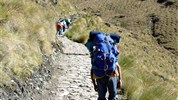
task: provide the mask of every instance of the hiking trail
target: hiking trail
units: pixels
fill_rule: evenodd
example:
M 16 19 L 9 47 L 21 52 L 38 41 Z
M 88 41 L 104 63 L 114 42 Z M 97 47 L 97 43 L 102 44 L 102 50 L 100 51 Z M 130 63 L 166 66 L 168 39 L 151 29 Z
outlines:
M 74 42 L 70 40 L 64 35 L 67 30 L 60 36 L 56 36 L 56 43 L 54 46 L 52 59 L 53 57 L 53 72 L 51 80 L 46 84 L 43 86 L 41 94 L 38 95 L 34 97 L 35 99 L 40 100 L 97 100 L 98 95 L 96 91 L 94 91 L 94 89 L 90 76 L 91 65 L 91 61 L 90 54 L 87 48 L 82 44 Z M 80 16 L 81 15 L 75 15 L 70 17 L 72 19 L 74 23 Z M 119 100 L 126 100 L 124 96 L 119 96 Z M 70 30 L 73 27 L 71 26 Z
M 90 58 L 89 53 L 87 49 L 84 45 L 77 43 L 71 41 L 65 37 L 58 37 L 58 39 L 60 43 L 62 46 L 62 50 L 59 51 L 61 52 L 56 53 L 54 59 L 55 59 L 54 66 L 54 71 L 52 76 L 52 80 L 47 84 L 44 86 L 44 90 L 42 92 L 42 96 L 41 96 L 37 99 L 42 100 L 96 100 L 97 98 L 97 92 L 94 91 L 91 81 L 90 76 L 90 67 L 91 69 Z
M 97 100 L 97 92 L 95 92 L 90 78 L 91 59 L 90 58 L 89 52 L 86 47 L 82 44 L 77 43 L 70 40 L 67 37 L 63 36 L 59 36 L 61 37 L 57 37 L 57 45 L 58 43 L 61 47 L 58 48 L 60 49 L 54 49 L 54 57 L 53 55 L 54 63 L 53 71 L 54 70 L 51 81 L 48 82 L 48 84 L 44 85 L 43 91 L 42 91 L 41 95 L 36 98 L 36 99 L 41 100 Z M 119 98 L 124 98 L 123 96 L 119 96 Z M 120 100 L 124 100 L 126 99 L 122 99 Z

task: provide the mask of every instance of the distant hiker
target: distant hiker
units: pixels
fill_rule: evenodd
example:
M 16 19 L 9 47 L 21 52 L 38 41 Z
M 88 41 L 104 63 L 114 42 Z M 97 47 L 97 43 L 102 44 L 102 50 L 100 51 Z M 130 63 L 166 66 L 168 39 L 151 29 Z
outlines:
M 69 28 L 71 23 L 70 24 L 70 19 L 67 18 L 63 19 L 61 18 L 57 21 L 56 26 L 57 31 L 56 35 L 62 35 L 62 32 L 63 34 L 66 30 L 67 29 Z
M 61 35 L 63 31 L 63 23 L 61 21 L 61 17 L 56 23 L 56 27 L 57 31 L 56 35 Z
M 62 19 L 61 22 L 63 25 L 63 32 L 65 32 L 67 28 L 67 27 L 66 23 L 64 19 Z
M 121 77 L 121 69 L 118 63 L 117 64 L 117 60 L 119 53 L 116 46 L 116 43 L 119 43 L 120 37 L 120 36 L 116 34 L 112 34 L 108 35 L 105 33 L 101 32 L 97 32 L 91 31 L 93 32 L 90 32 L 89 38 L 86 44 L 84 45 L 87 47 L 91 54 L 91 62 L 92 66 L 91 71 L 91 78 L 94 86 L 94 90 L 98 92 L 98 100 L 106 100 L 106 98 L 105 98 L 107 90 L 108 90 L 109 94 L 108 100 L 118 100 L 116 94 L 117 96 L 117 87 L 119 87 L 120 88 L 122 84 Z
M 67 29 L 70 28 L 71 22 L 72 21 L 68 18 L 66 18 L 64 19 L 66 23 Z

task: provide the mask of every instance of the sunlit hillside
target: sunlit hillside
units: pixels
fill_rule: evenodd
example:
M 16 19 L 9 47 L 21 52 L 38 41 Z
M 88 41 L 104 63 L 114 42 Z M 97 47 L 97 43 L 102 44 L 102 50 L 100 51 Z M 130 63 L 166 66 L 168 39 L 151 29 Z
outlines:
M 20 80 L 28 80 L 30 76 L 31 75 L 37 70 L 38 70 L 42 62 L 42 55 L 50 56 L 52 53 L 52 47 L 51 43 L 55 42 L 55 33 L 56 31 L 55 26 L 55 22 L 61 17 L 68 16 L 71 14 L 75 13 L 75 11 L 73 7 L 67 2 L 62 0 L 58 1 L 58 5 L 52 5 L 51 2 L 43 2 L 39 0 L 37 4 L 35 1 L 29 0 L 1 0 L 0 3 L 0 38 L 1 36 L 0 43 L 0 87 L 9 86 L 11 85 L 11 79 L 15 77 Z
M 65 35 L 72 40 L 76 42 L 85 43 L 87 40 L 89 32 L 93 30 L 99 31 L 119 33 L 121 35 L 120 50 L 121 54 L 120 55 L 119 62 L 122 68 L 123 78 L 123 88 L 129 99 L 130 100 L 178 100 L 178 68 L 177 43 L 177 13 L 177 8 L 169 8 L 163 7 L 159 4 L 155 4 L 156 0 L 58 0 L 58 4 L 52 4 L 50 0 L 1 0 L 0 3 L 0 72 L 0 88 L 8 87 L 13 88 L 13 78 L 24 81 L 29 80 L 31 75 L 35 73 L 40 67 L 43 61 L 43 56 L 49 56 L 53 53 L 51 44 L 55 42 L 55 22 L 61 17 L 68 17 L 73 14 L 81 13 L 81 15 L 72 25 L 71 29 L 66 32 Z M 150 26 L 146 23 L 150 17 L 142 17 L 151 14 L 145 11 L 150 11 L 150 9 L 156 5 L 154 12 L 159 19 L 159 22 L 155 24 L 154 31 L 160 33 L 163 31 L 164 34 L 155 37 L 150 31 Z M 166 12 L 161 15 L 159 9 Z M 164 40 L 168 40 L 167 39 L 171 41 L 165 43 Z M 155 3 L 150 8 L 151 3 Z M 175 35 L 175 39 L 171 37 Z M 160 45 L 159 40 L 162 41 Z M 165 26 L 164 23 L 168 23 Z
M 131 100 L 178 100 L 178 75 L 177 77 L 178 67 L 177 44 L 177 17 L 177 5 L 176 1 L 173 5 L 167 6 L 166 3 L 158 3 L 157 0 L 97 0 L 99 1 L 93 0 L 69 0 L 75 5 L 77 5 L 77 9 L 88 12 L 94 16 L 100 16 L 104 21 L 102 22 L 106 24 L 113 29 L 109 32 L 115 32 L 120 33 L 122 37 L 120 45 L 121 54 L 120 59 L 120 63 L 122 67 L 123 71 L 123 78 L 124 88 L 128 95 Z M 158 22 L 150 23 L 151 18 L 157 18 Z

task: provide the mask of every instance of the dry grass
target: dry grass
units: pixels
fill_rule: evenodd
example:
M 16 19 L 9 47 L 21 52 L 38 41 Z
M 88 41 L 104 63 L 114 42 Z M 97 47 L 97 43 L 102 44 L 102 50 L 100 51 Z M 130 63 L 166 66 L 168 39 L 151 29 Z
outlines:
M 173 59 L 177 59 L 174 55 L 166 50 L 158 46 L 158 45 L 149 34 L 145 33 L 142 33 L 139 37 L 133 32 L 126 31 L 122 31 L 120 34 L 122 37 L 120 47 L 121 54 L 119 64 L 120 62 L 123 72 L 123 86 L 126 91 L 127 94 L 129 99 L 134 100 L 167 100 L 172 100 L 176 99 L 178 94 L 177 85 L 177 75 L 175 72 L 176 70 L 172 62 L 169 62 Z M 116 32 L 118 28 L 112 27 L 106 27 L 103 23 L 103 21 L 98 22 L 96 26 L 91 23 L 97 21 L 97 19 L 96 18 L 92 19 L 93 16 L 84 16 L 75 23 L 74 24 L 71 30 L 69 30 L 66 34 L 72 39 L 78 42 L 81 42 L 80 37 L 85 38 L 82 42 L 87 39 L 89 31 L 93 30 L 98 25 L 101 27 L 105 27 L 104 30 L 98 28 L 98 31 L 112 32 Z M 83 25 L 81 30 L 80 25 Z M 86 23 L 89 23 L 93 25 L 89 25 Z M 170 55 L 171 56 L 166 56 L 166 55 Z M 89 22 L 86 21 L 89 20 Z M 119 30 L 121 30 L 120 27 Z
M 109 29 L 102 21 L 99 17 L 93 16 L 86 14 L 84 15 L 78 19 L 77 20 L 76 22 L 72 24 L 72 28 L 71 29 L 67 31 L 65 35 L 72 40 L 80 43 L 85 43 L 87 41 L 89 33 L 92 30 L 96 30 L 103 31 L 107 32 Z
M 123 78 L 124 88 L 125 88 L 130 99 L 135 100 L 174 100 L 176 99 L 178 95 L 177 84 L 177 74 L 175 73 L 176 69 L 173 63 L 169 61 L 178 58 L 171 58 L 175 56 L 166 50 L 158 46 L 158 44 L 153 42 L 152 37 L 147 34 L 143 34 L 139 36 L 141 37 L 135 37 L 132 32 L 132 34 L 128 33 L 121 33 L 121 34 L 123 38 L 121 42 L 121 50 L 123 57 L 121 55 L 121 61 L 120 63 L 122 67 L 123 71 Z M 170 55 L 171 56 L 166 56 L 166 55 Z M 125 57 L 127 58 L 122 58 Z
M 79 0 L 68 0 L 75 4 L 79 10 L 84 10 L 92 14 L 96 14 L 101 16 L 104 22 L 109 22 L 118 26 L 112 26 L 110 32 L 115 32 L 119 31 L 122 37 L 121 42 L 121 52 L 120 63 L 123 70 L 123 82 L 124 88 L 128 95 L 129 99 L 134 100 L 178 100 L 178 78 L 177 74 L 178 70 L 178 58 L 173 52 L 168 50 L 164 48 L 165 44 L 168 47 L 173 47 L 176 51 L 177 37 L 177 32 L 174 31 L 177 30 L 177 10 L 173 7 L 164 7 L 160 4 L 159 4 L 154 0 L 143 0 L 145 1 L 137 0 Z M 157 14 L 160 20 L 156 27 L 156 32 L 160 33 L 163 35 L 159 37 L 153 37 L 151 33 L 150 34 L 149 18 L 148 16 L 153 13 Z M 163 44 L 159 45 L 156 40 L 160 40 L 163 41 L 165 40 L 170 41 Z M 133 32 L 126 31 L 119 27 L 124 27 L 129 30 L 132 30 Z M 119 16 L 126 16 L 120 19 Z
M 178 25 L 177 23 L 178 19 L 177 14 L 178 16 L 178 11 L 177 9 L 178 3 L 177 1 L 174 5 L 166 7 L 162 4 L 157 3 L 158 0 L 89 0 L 68 0 L 74 3 L 74 5 L 77 5 L 78 10 L 84 10 L 93 14 L 97 14 L 97 15 L 101 16 L 103 20 L 119 27 L 123 27 L 129 30 L 131 30 L 138 33 L 139 32 L 145 32 L 151 34 L 149 35 L 153 35 L 154 41 L 157 41 L 160 46 L 166 49 L 176 55 L 178 55 L 178 30 Z M 153 25 L 155 25 L 153 30 L 151 20 L 151 15 L 155 15 L 158 19 L 158 21 Z
M 30 76 L 34 71 L 39 69 L 39 66 L 42 62 L 42 56 L 43 54 L 48 55 L 52 54 L 52 50 L 51 43 L 55 41 L 55 23 L 58 19 L 60 17 L 67 16 L 70 14 L 75 13 L 75 9 L 67 2 L 60 0 L 56 6 L 52 6 L 47 2 L 43 5 L 27 0 L 20 1 L 18 0 L 1 0 L 0 3 L 0 38 L 1 36 L 0 43 L 0 81 L 0 87 L 3 87 L 4 85 L 9 86 L 11 85 L 11 78 L 14 77 L 24 80 L 28 80 Z
M 178 78 L 177 74 L 178 70 L 177 65 L 177 61 L 178 57 L 158 45 L 154 38 L 149 34 L 149 30 L 148 26 L 144 26 L 144 19 L 140 19 L 145 11 L 140 10 L 136 10 L 135 7 L 148 8 L 147 11 L 152 8 L 146 4 L 143 6 L 145 2 L 137 1 L 141 4 L 138 5 L 135 0 L 129 0 L 128 4 L 125 0 L 120 0 L 115 2 L 109 0 L 105 0 L 91 1 L 87 0 L 85 3 L 81 2 L 81 5 L 76 7 L 87 7 L 88 5 L 92 5 L 92 9 L 99 10 L 104 20 L 110 21 L 115 14 L 123 14 L 128 16 L 123 22 L 118 24 L 127 28 L 138 32 L 133 32 L 123 31 L 119 34 L 122 36 L 121 43 L 121 54 L 120 63 L 122 67 L 123 71 L 123 86 L 131 100 L 176 100 L 178 96 L 178 84 Z M 41 6 L 27 0 L 20 1 L 16 0 L 1 0 L 0 3 L 0 60 L 0 87 L 5 86 L 3 84 L 10 85 L 11 75 L 26 80 L 33 71 L 38 69 L 38 65 L 42 63 L 42 54 L 50 55 L 52 53 L 50 44 L 55 40 L 55 27 L 54 23 L 59 17 L 74 13 L 76 12 L 74 8 L 66 1 L 60 0 L 58 5 L 55 7 L 49 5 Z M 65 34 L 70 38 L 76 41 L 84 43 L 87 40 L 88 34 L 91 30 L 103 31 L 108 32 L 116 32 L 122 30 L 118 27 L 111 26 L 110 28 L 104 25 L 104 23 L 100 17 L 92 16 L 87 14 L 77 20 L 73 25 L 72 29 Z M 141 22 L 135 25 L 132 21 L 137 21 L 138 18 Z M 169 10 L 167 10 L 165 16 L 166 14 L 170 15 Z M 176 22 L 172 17 L 171 18 L 171 22 Z M 163 26 L 158 27 L 158 30 L 165 27 Z M 148 4 L 153 2 L 153 0 L 146 0 L 150 2 Z M 160 10 L 156 7 L 154 11 Z M 127 8 L 135 8 L 131 10 Z M 98 3 L 100 5 L 93 5 Z M 175 28 L 175 23 L 173 23 L 174 27 Z M 135 16 L 133 18 L 129 16 Z M 133 24 L 136 27 L 132 27 Z

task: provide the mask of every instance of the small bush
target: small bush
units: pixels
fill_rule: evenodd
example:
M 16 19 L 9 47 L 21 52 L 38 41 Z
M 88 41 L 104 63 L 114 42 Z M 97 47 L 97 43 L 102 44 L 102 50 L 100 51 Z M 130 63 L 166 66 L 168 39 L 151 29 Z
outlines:
M 76 42 L 85 44 L 83 43 L 85 43 L 87 39 L 87 35 L 83 34 L 81 35 L 79 35 L 76 39 L 72 39 Z

